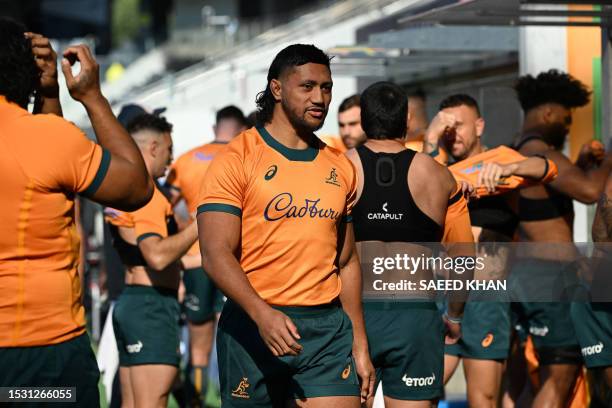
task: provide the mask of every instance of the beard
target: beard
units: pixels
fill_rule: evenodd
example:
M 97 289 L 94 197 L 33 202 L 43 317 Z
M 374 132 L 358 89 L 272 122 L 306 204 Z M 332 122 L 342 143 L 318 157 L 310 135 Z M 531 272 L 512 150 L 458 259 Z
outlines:
M 299 133 L 311 133 L 319 130 L 323 125 L 328 111 L 325 110 L 322 118 L 318 124 L 309 123 L 305 118 L 306 111 L 301 116 L 292 110 L 290 106 L 287 105 L 285 101 L 281 99 L 281 106 L 286 116 L 291 124 L 296 130 Z
M 568 131 L 567 127 L 561 123 L 555 123 L 547 125 L 543 125 L 533 129 L 537 133 L 539 133 L 543 141 L 554 148 L 556 150 L 561 151 L 563 148 L 567 137 Z

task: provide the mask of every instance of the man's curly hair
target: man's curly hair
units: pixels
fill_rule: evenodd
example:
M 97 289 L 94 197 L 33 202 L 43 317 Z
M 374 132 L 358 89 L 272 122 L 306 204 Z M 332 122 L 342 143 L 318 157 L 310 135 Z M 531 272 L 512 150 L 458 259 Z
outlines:
M 551 68 L 549 71 L 540 73 L 536 78 L 531 75 L 522 76 L 517 82 L 514 87 L 517 93 L 522 108 L 525 113 L 541 105 L 548 103 L 556 103 L 561 105 L 568 109 L 580 107 L 584 106 L 589 103 L 591 93 L 583 83 L 570 75 Z
M 13 102 L 24 108 L 26 108 L 39 83 L 40 73 L 35 61 L 34 56 L 32 52 L 30 40 L 25 38 L 24 34 L 27 30 L 23 25 L 13 20 L 2 17 L 0 19 L 0 95 L 4 96 L 9 102 Z

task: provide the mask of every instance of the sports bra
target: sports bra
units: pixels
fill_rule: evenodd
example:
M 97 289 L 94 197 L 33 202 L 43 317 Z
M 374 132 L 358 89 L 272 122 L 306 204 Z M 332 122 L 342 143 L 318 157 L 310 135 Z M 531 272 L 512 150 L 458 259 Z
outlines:
M 521 221 L 539 221 L 557 218 L 573 213 L 573 200 L 568 196 L 555 190 L 547 185 L 543 185 L 550 197 L 541 199 L 535 199 L 519 197 L 518 206 L 519 217 Z M 518 150 L 526 143 L 531 140 L 543 140 L 542 137 L 536 134 L 530 134 L 520 141 L 515 148 Z

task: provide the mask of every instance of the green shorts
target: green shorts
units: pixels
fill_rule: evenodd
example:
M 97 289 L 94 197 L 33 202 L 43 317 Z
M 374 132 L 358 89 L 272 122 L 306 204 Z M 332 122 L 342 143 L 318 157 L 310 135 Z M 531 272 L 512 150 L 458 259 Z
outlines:
M 504 360 L 508 358 L 510 346 L 510 333 L 511 329 L 510 314 L 510 304 L 502 302 L 468 301 L 465 306 L 464 315 L 462 321 L 462 336 L 456 344 L 445 346 L 445 354 L 480 360 Z
M 308 307 L 275 307 L 290 317 L 296 326 L 301 338 L 299 342 L 304 350 L 297 356 L 274 357 L 261 338 L 257 326 L 237 304 L 228 299 L 225 305 L 219 321 L 217 336 L 217 343 L 222 404 L 224 408 L 236 406 L 245 407 L 271 407 L 284 406 L 287 400 L 329 396 L 360 396 L 360 391 L 352 357 L 352 326 L 348 317 L 338 305 L 327 305 Z
M 377 382 L 382 381 L 384 395 L 393 399 L 406 400 L 434 400 L 440 398 L 443 392 L 444 332 L 443 320 L 434 302 L 364 302 L 364 315 L 371 359 L 376 369 Z
M 98 366 L 87 334 L 83 334 L 70 340 L 55 345 L 28 347 L 12 347 L 0 348 L 0 387 L 76 387 L 76 402 L 66 403 L 66 406 L 83 407 L 100 407 L 100 398 L 98 389 L 99 373 Z M 46 405 L 39 403 L 15 403 L 15 407 L 32 407 Z M 0 406 L 11 406 L 10 404 Z
M 191 269 L 186 269 L 183 274 L 183 281 L 185 288 L 185 299 L 183 303 L 188 321 L 194 324 L 202 324 L 215 318 L 215 313 L 220 313 L 223 307 L 225 300 L 225 296 L 215 285 L 203 268 L 193 268 Z
M 513 322 L 518 331 L 531 336 L 541 364 L 545 365 L 554 364 L 581 364 L 580 348 L 576 336 L 570 310 L 572 304 L 568 301 L 547 301 L 539 302 L 535 301 L 538 295 L 545 296 L 550 296 L 551 291 L 561 291 L 572 286 L 575 273 L 571 264 L 558 262 L 532 259 L 518 261 L 513 267 L 509 279 L 515 301 L 511 306 Z
M 179 319 L 180 309 L 177 299 L 177 291 L 165 288 L 136 285 L 127 285 L 119 298 L 114 308 L 113 317 L 113 326 L 119 352 L 120 366 L 130 366 L 148 364 L 160 364 L 178 366 L 180 361 L 179 338 Z
M 579 341 L 583 358 L 587 367 L 591 368 L 612 366 L 612 304 L 608 303 L 588 303 L 576 302 L 571 305 L 571 312 L 576 332 L 577 337 Z

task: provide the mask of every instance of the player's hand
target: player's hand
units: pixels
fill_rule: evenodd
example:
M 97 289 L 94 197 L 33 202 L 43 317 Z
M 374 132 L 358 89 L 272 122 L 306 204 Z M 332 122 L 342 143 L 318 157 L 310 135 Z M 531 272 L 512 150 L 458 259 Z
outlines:
M 67 86 L 72 98 L 80 102 L 85 103 L 91 98 L 101 97 L 99 74 L 99 66 L 97 62 L 86 45 L 76 45 L 67 48 L 63 54 L 63 58 L 61 63 Z M 74 77 L 70 68 L 76 61 L 80 62 L 80 72 Z
M 36 33 L 26 32 L 25 37 L 30 40 L 33 54 L 35 58 L 35 61 L 41 73 L 40 79 L 39 90 L 43 97 L 52 98 L 59 98 L 59 89 L 57 67 L 57 53 L 54 51 L 48 38 Z
M 302 351 L 302 347 L 297 341 L 300 337 L 296 327 L 289 317 L 283 313 L 270 307 L 268 311 L 256 322 L 261 336 L 266 345 L 274 355 L 278 357 L 287 355 L 296 356 Z
M 429 143 L 437 145 L 440 138 L 446 134 L 450 132 L 454 132 L 457 122 L 456 118 L 454 115 L 447 113 L 443 111 L 439 111 L 436 115 L 431 122 L 426 132 L 425 137 L 425 141 Z
M 593 166 L 598 165 L 602 162 L 606 155 L 604 145 L 600 142 L 596 140 L 589 141 L 591 142 L 583 144 L 580 150 L 576 163 L 576 165 L 584 169 L 587 169 Z
M 461 323 L 454 323 L 448 320 L 447 316 L 443 316 L 443 320 L 445 328 L 445 344 L 450 345 L 457 343 L 461 336 Z
M 359 349 L 353 348 L 353 356 L 355 363 L 355 369 L 360 381 L 360 389 L 361 403 L 365 403 L 370 398 L 374 397 L 374 388 L 376 380 L 376 373 L 372 363 L 367 349 Z
M 474 185 L 466 181 L 459 181 L 460 189 L 461 187 L 462 194 L 467 201 L 469 202 L 470 199 L 474 199 L 479 197 L 478 196 L 474 187 Z
M 490 194 L 495 191 L 500 181 L 503 177 L 507 177 L 511 175 L 516 171 L 517 165 L 515 164 L 503 165 L 493 162 L 484 163 L 482 168 L 478 175 L 477 182 L 477 186 L 484 186 Z
M 590 143 L 591 148 L 593 157 L 598 164 L 602 162 L 604 159 L 606 155 L 605 146 L 600 141 L 596 140 L 592 140 Z

